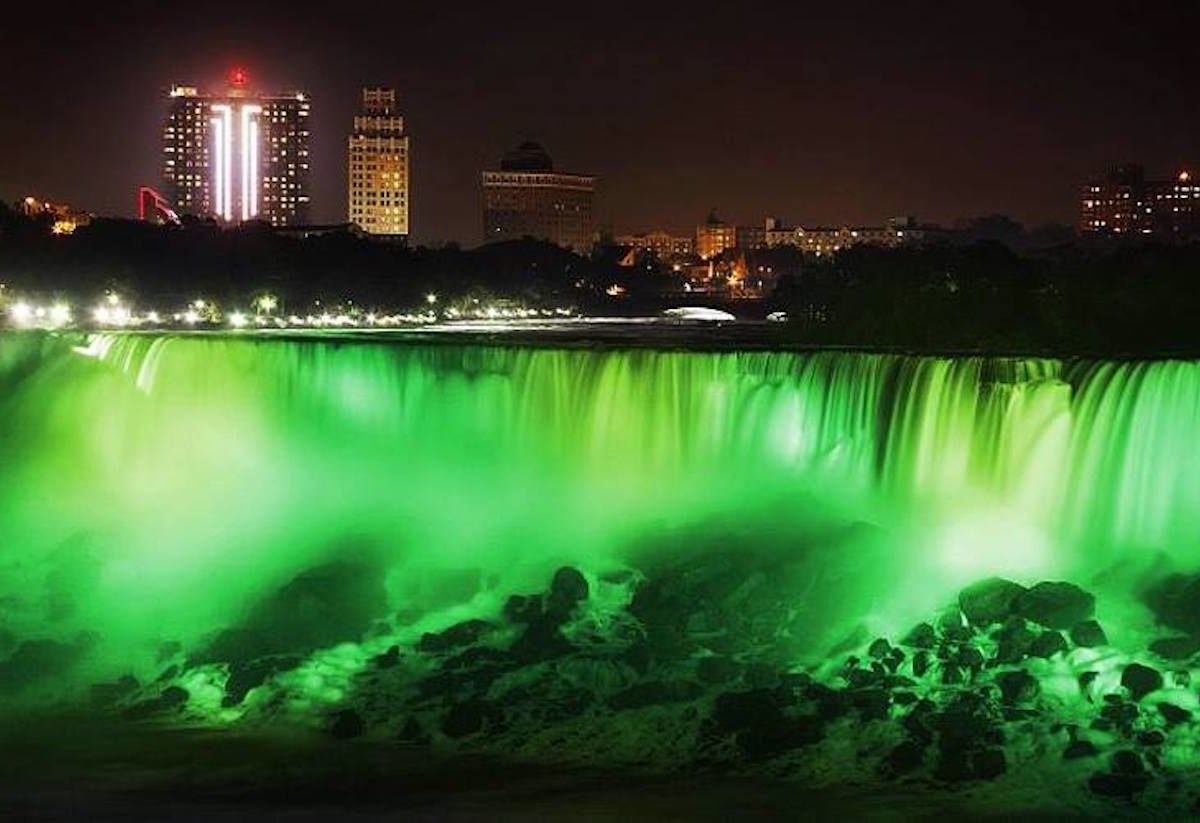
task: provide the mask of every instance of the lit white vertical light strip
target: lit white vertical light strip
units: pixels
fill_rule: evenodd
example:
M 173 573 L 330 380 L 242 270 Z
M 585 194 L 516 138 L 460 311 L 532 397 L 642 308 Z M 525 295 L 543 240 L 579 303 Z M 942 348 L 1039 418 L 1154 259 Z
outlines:
M 219 126 L 216 132 L 216 138 L 218 146 L 217 153 L 218 200 L 217 211 L 227 221 L 232 220 L 232 181 L 231 177 L 232 161 L 232 110 L 229 104 L 214 104 L 211 109 L 220 115 Z M 214 117 L 214 123 L 219 122 Z
M 212 165 L 215 197 L 213 205 L 215 212 L 219 215 L 223 213 L 224 194 L 222 169 L 223 165 L 223 123 L 220 117 L 212 117 L 211 122 L 213 130 L 213 153 L 214 161 Z
M 258 213 L 257 194 L 259 170 L 258 167 L 258 128 L 256 120 L 252 120 L 253 116 L 261 112 L 261 106 L 252 104 L 243 104 L 240 109 L 241 125 L 242 220 L 248 220 Z

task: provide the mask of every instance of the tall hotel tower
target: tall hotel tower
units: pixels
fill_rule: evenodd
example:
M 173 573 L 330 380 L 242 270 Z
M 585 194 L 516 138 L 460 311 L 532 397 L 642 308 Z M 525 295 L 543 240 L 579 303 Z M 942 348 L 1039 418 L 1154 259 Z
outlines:
M 222 93 L 202 93 L 192 86 L 173 86 L 169 94 L 169 111 L 164 129 L 164 175 L 163 194 L 177 213 L 213 218 L 230 225 L 246 220 L 262 220 L 278 227 L 309 224 L 309 120 L 310 105 L 305 94 L 296 93 L 268 96 L 248 91 L 244 70 L 230 72 L 228 88 Z
M 349 138 L 348 165 L 349 196 L 348 200 L 349 220 L 370 235 L 400 239 L 409 235 L 409 137 L 405 131 L 403 117 L 396 111 L 396 92 L 389 88 L 364 88 L 362 94 L 362 109 L 353 122 L 353 131 Z

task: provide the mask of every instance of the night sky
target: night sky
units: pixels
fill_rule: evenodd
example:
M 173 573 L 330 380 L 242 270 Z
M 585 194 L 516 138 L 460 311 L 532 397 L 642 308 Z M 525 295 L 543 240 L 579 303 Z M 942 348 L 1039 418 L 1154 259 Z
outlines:
M 7 19 L 2 42 L 6 77 L 0 85 L 0 197 L 10 200 L 31 193 L 103 213 L 132 215 L 137 185 L 159 183 L 162 93 L 174 82 L 216 87 L 231 64 L 245 65 L 256 88 L 305 90 L 313 96 L 314 219 L 342 222 L 345 216 L 345 141 L 361 84 L 397 86 L 413 140 L 413 235 L 418 242 L 479 241 L 478 173 L 510 146 L 531 136 L 545 144 L 560 169 L 600 175 L 599 219 L 619 232 L 660 227 L 688 232 L 715 205 L 726 220 L 755 224 L 776 213 L 792 224 L 876 223 L 902 213 L 948 223 L 959 217 L 1002 212 L 1028 223 L 1075 222 L 1078 184 L 1117 161 L 1142 160 L 1153 173 L 1200 166 L 1200 114 L 1196 52 L 1200 3 L 976 3 L 592 5 L 530 1 L 515 3 L 293 4 L 269 11 L 255 4 L 93 3 L 85 11 L 51 4 L 28 23 Z

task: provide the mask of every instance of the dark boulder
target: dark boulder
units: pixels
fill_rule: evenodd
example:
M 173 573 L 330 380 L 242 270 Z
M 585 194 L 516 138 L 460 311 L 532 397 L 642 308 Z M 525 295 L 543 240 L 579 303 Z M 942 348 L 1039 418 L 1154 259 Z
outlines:
M 472 619 L 454 625 L 438 633 L 425 633 L 416 645 L 417 650 L 426 653 L 440 653 L 472 644 L 493 628 L 493 624 L 487 621 L 479 619 Z
M 1150 781 L 1150 776 L 1144 773 L 1140 774 L 1098 773 L 1088 779 L 1088 787 L 1093 793 L 1107 797 L 1120 798 L 1128 800 L 1145 789 Z
M 1015 617 L 1009 620 L 995 633 L 994 637 L 997 643 L 997 650 L 993 661 L 999 664 L 1012 664 L 1021 662 L 1029 653 L 1034 641 L 1038 638 L 1038 633 L 1030 629 L 1023 618 Z
M 1138 663 L 1134 663 L 1127 666 L 1122 673 L 1121 683 L 1129 692 L 1133 700 L 1140 700 L 1148 694 L 1162 688 L 1164 683 L 1162 675 L 1155 669 Z
M 1063 753 L 1063 759 L 1068 760 L 1073 760 L 1096 756 L 1099 752 L 1097 747 L 1092 742 L 1085 740 L 1073 740 L 1066 748 Z
M 538 595 L 512 595 L 506 601 L 502 609 L 502 614 L 507 621 L 518 624 L 529 624 L 543 615 L 542 597 Z
M 1189 575 L 1175 574 L 1168 577 L 1149 589 L 1144 595 L 1143 599 L 1154 613 L 1160 623 L 1193 635 L 1200 635 L 1200 574 Z
M 1073 584 L 1064 582 L 1041 582 L 1018 596 L 1015 601 L 1015 611 L 1026 619 L 1051 629 L 1067 630 L 1075 624 L 1091 618 L 1095 607 L 1095 596 Z
M 995 680 L 1000 689 L 1002 698 L 1005 703 L 1012 705 L 1029 702 L 1035 699 L 1040 691 L 1040 686 L 1037 680 L 1027 672 L 1023 671 L 1002 672 Z
M 513 644 L 510 650 L 515 659 L 525 664 L 562 657 L 575 649 L 560 630 L 561 619 L 548 612 L 531 622 Z
M 79 660 L 87 649 L 88 642 L 82 639 L 74 644 L 45 639 L 22 641 L 8 659 L 0 661 L 0 693 L 9 693 L 17 691 L 43 679 L 61 676 Z
M 1070 630 L 1070 639 L 1077 647 L 1091 648 L 1108 645 L 1108 640 L 1106 634 L 1100 624 L 1094 620 L 1085 620 L 1072 626 Z
M 1160 730 L 1154 729 L 1140 731 L 1137 736 L 1137 743 L 1143 746 L 1154 747 L 1163 745 L 1166 740 L 1166 735 Z
M 773 690 L 765 689 L 758 689 L 749 691 L 726 692 L 718 696 L 714 704 L 712 720 L 717 733 L 728 733 L 744 729 L 781 723 L 784 717 L 777 693 Z
M 1167 660 L 1188 660 L 1200 652 L 1200 639 L 1192 636 L 1180 636 L 1182 637 L 1161 638 L 1154 641 L 1149 645 L 1151 651 Z
M 393 645 L 384 652 L 371 658 L 371 665 L 377 669 L 387 669 L 392 668 L 399 664 L 401 655 L 401 651 L 399 645 Z
M 124 719 L 136 721 L 147 719 L 154 716 L 178 710 L 185 706 L 189 698 L 189 693 L 183 688 L 176 686 L 169 686 L 160 693 L 157 697 L 144 700 L 130 706 L 121 714 Z
M 1034 640 L 1029 649 L 1029 656 L 1048 659 L 1057 654 L 1068 651 L 1068 644 L 1060 632 L 1051 630 L 1043 632 Z
M 430 736 L 424 729 L 416 717 L 409 716 L 397 736 L 397 739 L 402 742 L 418 745 L 427 745 L 431 740 Z
M 1006 771 L 1006 759 L 1003 749 L 990 748 L 974 752 L 970 757 L 972 775 L 977 779 L 988 780 L 994 780 Z
M 931 624 L 923 622 L 914 627 L 900 642 L 904 645 L 915 648 L 928 649 L 933 647 L 936 643 L 937 638 L 935 630 Z
M 364 563 L 335 562 L 305 570 L 273 593 L 259 601 L 243 621 L 217 635 L 207 647 L 194 657 L 193 662 L 243 662 L 279 654 L 302 654 L 343 642 L 360 639 L 371 627 L 378 616 L 386 610 L 386 595 L 383 582 L 384 576 L 378 566 Z
M 1182 723 L 1189 722 L 1192 718 L 1192 712 L 1170 703 L 1164 702 L 1158 704 L 1158 710 L 1169 728 Z
M 881 637 L 872 642 L 868 649 L 868 656 L 877 660 L 881 660 L 888 656 L 892 649 L 891 645 L 887 639 Z
M 740 730 L 734 738 L 739 748 L 748 759 L 755 760 L 775 756 L 784 752 L 820 742 L 824 736 L 824 725 L 820 718 L 813 716 L 803 716 L 795 718 L 785 718 L 782 722 L 769 726 L 756 726 Z
M 740 670 L 740 665 L 728 657 L 718 656 L 703 657 L 696 663 L 696 675 L 700 682 L 711 685 L 718 685 L 726 683 L 736 678 Z
M 482 731 L 486 722 L 490 720 L 495 721 L 499 716 L 498 709 L 492 704 L 483 700 L 467 700 L 453 705 L 444 719 L 442 725 L 442 733 L 449 738 L 458 739 L 472 735 Z
M 267 658 L 246 662 L 231 663 L 229 675 L 225 684 L 225 695 L 221 704 L 226 707 L 240 705 L 249 691 L 265 682 L 268 678 L 278 673 L 295 669 L 303 662 L 301 657 L 290 656 Z
M 552 580 L 546 606 L 547 612 L 566 617 L 578 603 L 587 599 L 589 595 L 589 585 L 584 575 L 575 568 L 565 565 L 556 571 Z
M 92 705 L 98 707 L 105 707 L 113 705 L 123 698 L 131 694 L 139 688 L 139 681 L 131 675 L 125 675 L 115 681 L 108 683 L 100 683 L 92 685 L 90 689 L 90 696 Z
M 925 746 L 914 740 L 905 740 L 893 748 L 886 757 L 884 763 L 885 772 L 892 775 L 903 775 L 919 769 L 924 764 Z
M 977 626 L 986 626 L 1004 621 L 1013 611 L 1017 598 L 1027 590 L 1019 584 L 999 577 L 992 577 L 973 584 L 960 592 L 958 599 L 961 611 L 971 623 Z
M 352 709 L 346 709 L 338 712 L 334 715 L 328 728 L 329 737 L 339 740 L 346 740 L 361 736 L 365 731 L 365 725 L 360 715 Z

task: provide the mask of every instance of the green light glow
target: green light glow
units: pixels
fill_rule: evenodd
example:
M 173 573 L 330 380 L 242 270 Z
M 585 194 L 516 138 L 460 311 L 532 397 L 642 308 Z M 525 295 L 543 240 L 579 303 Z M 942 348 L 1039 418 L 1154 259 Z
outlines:
M 827 650 L 856 627 L 893 637 L 951 600 L 962 585 L 995 573 L 1021 580 L 1068 579 L 1120 591 L 1157 552 L 1187 566 L 1200 536 L 1200 485 L 1194 442 L 1200 427 L 1200 365 L 1186 362 L 1125 363 L 859 354 L 556 349 L 337 339 L 275 340 L 239 336 L 100 334 L 87 341 L 42 335 L 0 336 L 0 635 L 87 642 L 70 674 L 0 698 L 12 702 L 79 693 L 90 683 L 130 674 L 153 681 L 168 641 L 192 653 L 305 571 L 341 561 L 378 571 L 391 622 L 364 640 L 323 646 L 277 676 L 298 716 L 338 703 L 372 656 L 432 629 L 497 610 L 508 593 L 539 588 L 554 568 L 569 563 L 586 572 L 594 593 L 587 619 L 597 632 L 616 632 L 629 590 L 604 576 L 659 555 L 684 559 L 739 546 L 788 561 L 801 625 L 788 664 L 828 665 Z M 1078 649 L 1043 666 L 1044 691 L 1069 707 L 1081 701 L 1077 674 L 1099 669 L 1097 687 L 1116 688 L 1125 659 L 1107 650 Z M 223 668 L 201 662 L 180 675 L 192 708 L 218 723 L 261 710 L 266 698 L 253 691 L 240 707 L 222 705 Z M 1116 647 L 1142 636 L 1150 618 L 1130 597 L 1102 598 L 1099 616 Z

